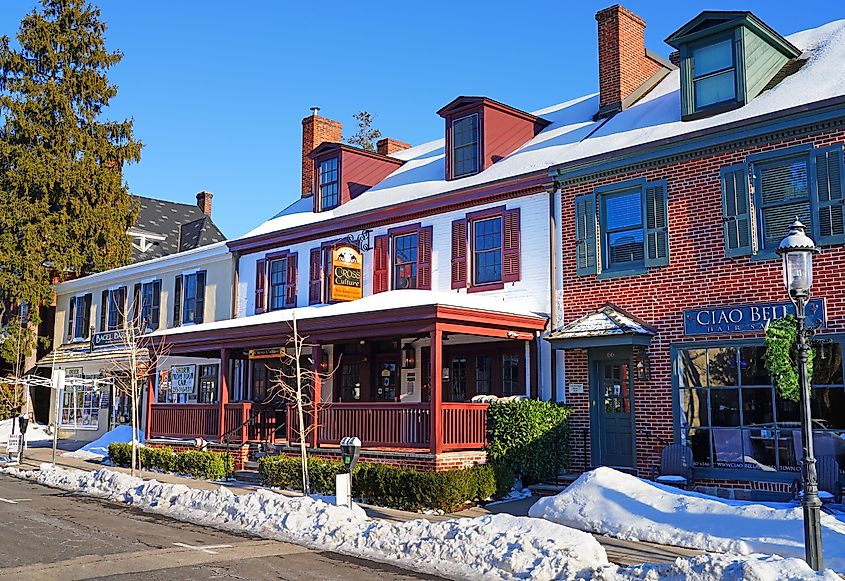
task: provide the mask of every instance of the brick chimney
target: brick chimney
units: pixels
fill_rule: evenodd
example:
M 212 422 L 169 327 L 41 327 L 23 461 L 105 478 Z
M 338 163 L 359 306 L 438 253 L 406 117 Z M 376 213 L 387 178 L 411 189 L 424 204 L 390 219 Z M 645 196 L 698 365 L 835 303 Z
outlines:
M 197 205 L 200 209 L 206 216 L 211 217 L 212 211 L 212 201 L 213 193 L 206 191 L 200 191 L 196 196 L 197 201 Z
M 305 197 L 312 194 L 314 165 L 314 161 L 308 158 L 308 154 L 324 142 L 342 142 L 342 123 L 318 115 L 319 107 L 311 107 L 312 114 L 302 119 L 302 185 L 301 196 Z
M 598 23 L 600 107 L 597 117 L 606 117 L 623 109 L 626 105 L 625 101 L 650 78 L 664 66 L 646 53 L 644 38 L 645 20 L 618 4 L 597 12 L 595 17 Z
M 383 138 L 377 142 L 377 152 L 383 155 L 387 155 L 410 148 L 410 144 L 390 138 Z

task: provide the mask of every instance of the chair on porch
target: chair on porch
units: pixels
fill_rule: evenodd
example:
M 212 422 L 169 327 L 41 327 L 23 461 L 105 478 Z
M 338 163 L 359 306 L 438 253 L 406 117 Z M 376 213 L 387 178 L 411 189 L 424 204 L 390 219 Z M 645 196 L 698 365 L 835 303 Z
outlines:
M 690 448 L 681 444 L 670 444 L 662 450 L 659 470 L 653 475 L 656 482 L 662 484 L 678 488 L 686 489 L 691 487 L 693 483 L 693 476 L 692 472 L 693 460 L 692 452 Z

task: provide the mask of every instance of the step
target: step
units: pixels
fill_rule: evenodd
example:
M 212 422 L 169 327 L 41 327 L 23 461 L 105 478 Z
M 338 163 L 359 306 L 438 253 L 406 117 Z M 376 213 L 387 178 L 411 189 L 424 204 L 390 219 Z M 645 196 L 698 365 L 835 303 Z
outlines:
M 527 487 L 534 495 L 543 496 L 553 496 L 563 491 L 568 486 L 548 483 L 539 483 Z
M 237 480 L 245 482 L 256 483 L 260 483 L 262 480 L 260 474 L 255 470 L 251 470 L 246 469 L 234 471 L 232 476 Z
M 258 467 L 258 463 L 259 462 L 250 460 L 251 461 L 248 461 L 244 462 L 244 469 L 252 470 L 257 471 Z

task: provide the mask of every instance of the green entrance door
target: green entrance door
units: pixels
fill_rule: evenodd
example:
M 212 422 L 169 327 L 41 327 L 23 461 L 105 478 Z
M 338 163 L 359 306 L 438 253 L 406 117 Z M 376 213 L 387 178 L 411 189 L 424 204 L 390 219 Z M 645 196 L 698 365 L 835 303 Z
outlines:
M 633 391 L 633 384 L 631 380 L 629 360 L 597 362 L 596 377 L 596 405 L 598 409 L 597 418 L 600 430 L 592 432 L 599 442 L 599 465 L 609 466 L 630 467 L 634 466 L 632 401 Z

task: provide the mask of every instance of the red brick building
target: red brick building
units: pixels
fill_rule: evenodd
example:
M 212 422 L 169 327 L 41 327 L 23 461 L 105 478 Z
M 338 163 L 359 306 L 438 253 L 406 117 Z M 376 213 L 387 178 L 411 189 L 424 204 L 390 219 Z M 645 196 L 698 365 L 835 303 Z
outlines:
M 565 161 L 551 170 L 560 199 L 560 269 L 557 275 L 563 314 L 550 338 L 554 348 L 565 353 L 566 400 L 576 408 L 572 447 L 575 469 L 599 465 L 629 466 L 642 476 L 650 476 L 668 442 L 681 442 L 693 450 L 696 483 L 729 483 L 761 490 L 785 491 L 798 476 L 801 454 L 798 405 L 778 395 L 764 366 L 763 327 L 766 321 L 786 314 L 789 301 L 782 283 L 781 262 L 773 251 L 797 215 L 808 227 L 808 233 L 824 251 L 815 259 L 816 276 L 808 316 L 825 324 L 816 337 L 813 412 L 817 456 L 833 456 L 845 470 L 845 393 L 842 354 L 845 326 L 845 227 L 843 223 L 843 144 L 845 140 L 845 100 L 832 55 L 837 50 L 829 39 L 840 23 L 784 38 L 748 12 L 704 12 L 667 39 L 680 70 L 654 73 L 653 58 L 643 47 L 643 21 L 619 6 L 599 12 L 601 107 L 587 137 L 560 150 Z

